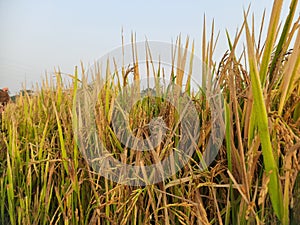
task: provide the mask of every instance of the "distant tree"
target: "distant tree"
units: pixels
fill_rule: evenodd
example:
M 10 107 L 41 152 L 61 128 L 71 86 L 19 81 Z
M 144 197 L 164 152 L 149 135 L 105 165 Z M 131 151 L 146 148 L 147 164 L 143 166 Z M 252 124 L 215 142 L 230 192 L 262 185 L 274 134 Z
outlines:
M 2 113 L 3 112 L 5 107 L 10 100 L 10 97 L 8 93 L 8 88 L 2 88 L 4 89 L 0 89 L 0 113 Z

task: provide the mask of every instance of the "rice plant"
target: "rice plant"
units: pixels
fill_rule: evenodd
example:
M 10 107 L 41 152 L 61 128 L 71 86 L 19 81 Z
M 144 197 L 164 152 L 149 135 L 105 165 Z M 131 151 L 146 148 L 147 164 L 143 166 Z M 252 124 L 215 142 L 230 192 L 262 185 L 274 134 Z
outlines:
M 290 0 L 290 10 L 281 24 L 280 17 L 283 0 L 274 0 L 265 41 L 262 34 L 266 19 L 264 13 L 259 30 L 250 23 L 249 11 L 244 12 L 244 22 L 233 39 L 227 31 L 228 49 L 219 63 L 214 61 L 214 51 L 217 47 L 218 36 L 215 32 L 213 23 L 209 38 L 205 20 L 202 41 L 202 60 L 206 66 L 203 70 L 203 87 L 198 90 L 192 90 L 189 74 L 193 68 L 193 55 L 196 50 L 188 39 L 183 43 L 180 36 L 175 44 L 184 51 L 174 51 L 171 74 L 166 74 L 162 64 L 155 68 L 149 59 L 147 67 L 158 78 L 168 77 L 193 100 L 201 126 L 201 136 L 192 143 L 197 147 L 186 165 L 171 176 L 155 184 L 130 186 L 105 178 L 92 167 L 84 152 L 80 151 L 80 143 L 76 135 L 76 128 L 86 120 L 76 106 L 79 91 L 89 87 L 86 68 L 81 64 L 81 71 L 76 67 L 70 84 L 62 82 L 65 75 L 57 70 L 55 83 L 47 79 L 30 95 L 25 92 L 7 105 L 1 116 L 0 151 L 0 224 L 151 224 L 299 224 L 300 194 L 300 96 L 300 18 L 294 18 L 298 3 L 298 0 Z M 181 133 L 178 123 L 180 116 L 172 106 L 160 98 L 148 96 L 141 101 L 136 102 L 128 115 L 128 125 L 135 135 L 147 139 L 156 128 L 150 124 L 152 118 L 160 118 L 166 125 L 164 141 L 149 152 L 130 151 L 120 140 L 122 133 L 115 132 L 111 122 L 113 118 L 122 118 L 122 110 L 117 114 L 113 109 L 117 107 L 117 98 L 130 84 L 130 79 L 137 81 L 141 80 L 138 56 L 136 53 L 132 69 L 125 65 L 116 65 L 121 71 L 106 70 L 106 74 L 101 74 L 96 65 L 93 79 L 100 82 L 102 89 L 96 95 L 97 101 L 92 109 L 89 104 L 82 105 L 82 110 L 93 110 L 96 116 L 94 123 L 98 133 L 98 137 L 113 157 L 129 165 L 156 163 L 169 156 L 170 152 L 175 149 Z M 206 93 L 215 85 L 220 86 L 224 100 L 224 128 L 225 136 L 216 159 L 203 170 L 203 155 L 205 147 L 209 144 L 209 134 L 213 132 L 211 115 L 213 108 L 209 105 Z M 153 89 L 145 90 L 145 93 L 168 93 L 158 85 Z M 133 93 L 129 92 L 122 96 L 125 104 L 133 100 Z M 244 51 L 238 52 L 237 45 L 245 44 Z M 134 53 L 136 44 L 133 36 L 132 47 Z M 151 59 L 150 47 L 145 55 Z M 176 163 L 171 163 L 170 170 L 174 170 Z M 185 68 L 183 72 L 175 68 Z M 242 41 L 243 33 L 246 38 Z

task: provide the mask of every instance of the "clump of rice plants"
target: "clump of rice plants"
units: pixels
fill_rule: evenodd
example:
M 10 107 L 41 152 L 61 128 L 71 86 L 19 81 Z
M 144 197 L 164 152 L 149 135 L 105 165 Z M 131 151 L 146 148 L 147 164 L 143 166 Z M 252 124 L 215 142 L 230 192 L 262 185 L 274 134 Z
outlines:
M 79 91 L 88 87 L 85 69 L 82 65 L 81 79 L 75 67 L 72 84 L 63 84 L 63 75 L 57 71 L 55 85 L 47 80 L 34 93 L 21 95 L 15 101 L 8 104 L 1 116 L 0 151 L 0 223 L 5 224 L 192 224 L 298 224 L 300 220 L 298 211 L 300 207 L 300 67 L 300 28 L 299 17 L 295 22 L 294 17 L 298 1 L 290 0 L 290 10 L 281 26 L 279 21 L 283 0 L 275 0 L 267 29 L 266 41 L 262 39 L 265 21 L 264 14 L 257 37 L 255 27 L 249 23 L 248 12 L 244 12 L 244 23 L 233 39 L 227 32 L 228 50 L 219 63 L 213 60 L 216 43 L 213 26 L 208 42 L 205 22 L 204 24 L 202 44 L 202 60 L 210 73 L 203 73 L 203 88 L 195 91 L 191 90 L 189 77 L 185 77 L 183 71 L 173 69 L 171 74 L 164 74 L 163 67 L 156 68 L 155 77 L 169 76 L 176 85 L 180 86 L 193 102 L 201 125 L 200 136 L 195 142 L 196 149 L 186 165 L 171 176 L 155 184 L 130 186 L 107 179 L 94 169 L 86 158 L 86 152 L 80 151 L 80 143 L 75 135 L 77 124 L 88 119 L 81 115 L 76 106 Z M 124 111 L 114 111 L 117 96 L 121 96 L 125 105 L 132 100 L 132 93 L 123 94 L 129 84 L 129 77 L 131 73 L 137 82 L 140 78 L 137 59 L 134 68 L 127 72 L 127 65 L 122 65 L 122 72 L 107 70 L 106 79 L 97 95 L 97 101 L 94 106 L 95 126 L 100 140 L 115 158 L 128 164 L 151 164 L 168 156 L 170 151 L 175 148 L 182 131 L 177 124 L 181 117 L 172 106 L 161 98 L 150 96 L 160 92 L 161 97 L 166 92 L 158 85 L 153 89 L 146 89 L 141 95 L 148 93 L 148 97 L 136 102 L 132 110 L 128 112 L 128 127 L 134 134 L 147 140 L 151 133 L 162 133 L 152 121 L 165 125 L 163 142 L 150 152 L 131 151 L 119 141 L 123 131 L 114 132 L 111 121 L 113 117 L 120 124 Z M 203 151 L 209 142 L 209 134 L 213 131 L 211 114 L 213 110 L 209 104 L 204 89 L 209 90 L 215 84 L 220 86 L 224 100 L 224 128 L 225 136 L 216 159 L 203 170 Z M 172 67 L 189 64 L 188 70 L 192 68 L 192 63 L 187 61 L 187 54 L 179 51 Z M 244 52 L 238 52 L 237 47 L 241 43 L 245 44 Z M 182 49 L 189 49 L 188 38 Z M 102 75 L 96 72 L 94 79 L 99 80 Z M 90 109 L 88 103 L 81 109 Z M 176 45 L 182 46 L 180 37 Z M 242 40 L 242 33 L 247 39 Z M 135 42 L 131 43 L 134 51 Z M 192 44 L 192 55 L 195 50 Z

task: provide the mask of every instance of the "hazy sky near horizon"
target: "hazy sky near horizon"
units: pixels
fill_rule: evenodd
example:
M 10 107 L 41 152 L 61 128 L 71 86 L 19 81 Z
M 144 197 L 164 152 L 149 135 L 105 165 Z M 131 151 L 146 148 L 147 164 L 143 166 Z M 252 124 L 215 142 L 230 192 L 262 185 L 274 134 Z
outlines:
M 251 4 L 251 11 L 255 16 L 257 28 L 264 9 L 267 9 L 267 19 L 269 18 L 273 2 L 269 0 L 230 0 L 226 1 L 216 0 L 203 1 L 189 0 L 153 0 L 149 1 L 137 0 L 119 1 L 113 0 L 109 1 L 57 0 L 48 1 L 28 0 L 24 1 L 10 0 L 0 0 L 0 88 L 8 86 L 13 94 L 25 84 L 28 89 L 34 84 L 41 81 L 46 71 L 51 75 L 55 69 L 59 67 L 63 73 L 73 73 L 74 67 L 82 61 L 84 65 L 90 64 L 111 50 L 121 45 L 121 31 L 123 27 L 125 43 L 130 43 L 132 31 L 136 33 L 137 41 L 151 40 L 169 42 L 176 39 L 180 33 L 184 39 L 187 35 L 196 42 L 196 54 L 200 54 L 204 13 L 206 17 L 208 27 L 215 19 L 215 30 L 221 32 L 216 51 L 216 57 L 221 56 L 227 49 L 225 29 L 229 30 L 231 36 L 234 37 L 236 31 L 243 23 L 243 10 Z M 284 18 L 288 11 L 289 2 L 285 1 L 283 13 Z

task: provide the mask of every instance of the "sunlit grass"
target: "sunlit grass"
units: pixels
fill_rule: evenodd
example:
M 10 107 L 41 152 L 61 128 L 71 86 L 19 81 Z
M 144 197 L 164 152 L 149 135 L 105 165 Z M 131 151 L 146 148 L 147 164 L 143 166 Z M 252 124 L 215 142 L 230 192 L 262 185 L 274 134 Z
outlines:
M 0 143 L 0 224 L 174 224 L 298 224 L 300 218 L 296 209 L 300 209 L 299 195 L 300 191 L 299 171 L 300 127 L 300 41 L 299 17 L 295 22 L 294 18 L 298 0 L 291 0 L 289 12 L 281 28 L 279 20 L 283 1 L 275 0 L 268 26 L 266 41 L 261 38 L 266 20 L 264 16 L 258 34 L 249 21 L 250 16 L 245 12 L 244 23 L 233 39 L 227 31 L 228 51 L 219 63 L 213 60 L 219 34 L 215 35 L 213 23 L 209 38 L 205 21 L 202 42 L 202 60 L 206 66 L 203 70 L 203 89 L 196 92 L 192 92 L 190 80 L 193 68 L 193 54 L 198 51 L 188 39 L 184 42 L 178 37 L 177 44 L 183 51 L 174 51 L 174 57 L 172 74 L 165 74 L 176 84 L 182 87 L 194 102 L 201 124 L 201 137 L 196 141 L 197 148 L 188 164 L 168 179 L 153 185 L 132 187 L 116 183 L 103 177 L 94 171 L 84 157 L 84 153 L 80 151 L 75 129 L 84 119 L 76 108 L 79 89 L 88 88 L 85 69 L 81 64 L 81 72 L 75 67 L 72 84 L 63 84 L 63 76 L 60 72 L 56 73 L 56 86 L 46 79 L 40 88 L 30 95 L 25 92 L 12 103 L 8 105 L 2 115 Z M 176 124 L 179 116 L 174 109 L 160 98 L 148 98 L 135 104 L 129 115 L 129 127 L 139 136 L 147 137 L 150 131 L 145 128 L 153 117 L 161 117 L 174 132 L 168 130 L 166 140 L 153 151 L 144 153 L 131 151 L 122 144 L 111 126 L 117 96 L 128 86 L 130 74 L 135 82 L 140 80 L 138 56 L 133 35 L 132 40 L 132 51 L 135 52 L 134 67 L 127 71 L 127 65 L 115 65 L 122 66 L 121 72 L 107 70 L 105 74 L 96 74 L 95 79 L 100 82 L 100 76 L 107 79 L 97 97 L 98 101 L 94 110 L 97 116 L 95 123 L 101 140 L 112 155 L 124 163 L 133 164 L 137 162 L 145 165 L 157 162 L 167 156 L 176 146 L 180 132 Z M 217 83 L 221 88 L 224 97 L 225 137 L 217 158 L 207 169 L 203 170 L 202 154 L 207 144 L 211 128 L 211 109 L 205 94 Z M 156 68 L 151 64 L 151 50 L 149 47 L 147 55 L 149 62 L 148 68 L 154 68 L 156 78 L 164 76 L 163 66 Z M 244 52 L 237 52 L 237 44 L 245 44 Z M 90 110 L 88 101 L 82 105 L 82 110 Z M 162 93 L 158 83 L 153 91 Z M 247 39 L 241 40 L 243 33 Z M 82 80 L 77 79 L 82 73 Z M 126 100 L 131 101 L 130 94 Z M 174 159 L 173 170 L 176 165 Z

